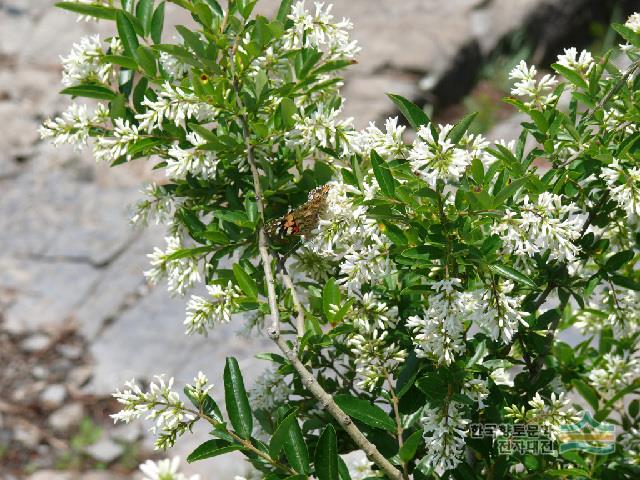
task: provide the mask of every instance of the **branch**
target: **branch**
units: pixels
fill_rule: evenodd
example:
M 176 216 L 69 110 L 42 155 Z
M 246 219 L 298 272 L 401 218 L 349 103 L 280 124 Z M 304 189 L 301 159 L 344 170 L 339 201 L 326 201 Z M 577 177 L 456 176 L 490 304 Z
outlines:
M 302 337 L 304 333 L 304 328 L 305 316 L 304 309 L 300 301 L 296 291 L 293 283 L 284 264 L 283 263 L 281 272 L 282 278 L 285 285 L 289 290 L 291 294 L 293 304 L 295 309 L 297 313 L 297 323 L 296 328 L 298 337 Z
M 388 373 L 386 378 L 389 388 L 389 393 L 391 397 L 392 401 L 393 410 L 396 422 L 396 436 L 400 450 L 404 446 L 403 436 L 404 430 L 402 424 L 402 419 L 399 410 L 399 400 L 394 388 L 391 380 Z M 403 475 L 403 479 L 408 480 L 409 478 L 409 471 L 407 462 L 402 461 Z
M 384 457 L 377 449 L 362 433 L 353 423 L 351 419 L 335 402 L 332 397 L 318 384 L 316 380 L 298 358 L 295 353 L 287 344 L 277 331 L 269 330 L 269 335 L 279 347 L 286 357 L 291 363 L 300 376 L 303 384 L 341 426 L 359 448 L 363 450 L 368 458 L 373 462 L 392 480 L 403 480 L 403 476 L 401 472 Z

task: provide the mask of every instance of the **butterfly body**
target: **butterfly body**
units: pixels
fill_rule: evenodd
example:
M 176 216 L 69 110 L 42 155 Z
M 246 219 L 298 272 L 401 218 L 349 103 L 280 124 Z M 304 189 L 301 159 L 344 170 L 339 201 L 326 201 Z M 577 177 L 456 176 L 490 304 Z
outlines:
M 269 221 L 266 226 L 266 231 L 271 239 L 285 239 L 293 237 L 307 236 L 317 227 L 320 216 L 325 209 L 327 204 L 327 196 L 330 189 L 330 185 L 323 185 L 312 190 L 309 194 L 308 200 L 301 206 L 289 212 L 282 217 Z

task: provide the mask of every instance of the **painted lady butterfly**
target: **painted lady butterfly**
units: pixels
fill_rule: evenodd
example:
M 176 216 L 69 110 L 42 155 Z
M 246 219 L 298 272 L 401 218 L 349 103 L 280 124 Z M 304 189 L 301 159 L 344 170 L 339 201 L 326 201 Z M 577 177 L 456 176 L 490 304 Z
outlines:
M 287 214 L 280 218 L 272 220 L 266 224 L 266 231 L 270 238 L 274 239 L 281 238 L 279 239 L 295 236 L 307 236 L 317 227 L 320 215 L 326 207 L 328 193 L 330 189 L 330 185 L 323 185 L 312 190 L 309 194 L 308 201 L 296 209 L 288 212 Z

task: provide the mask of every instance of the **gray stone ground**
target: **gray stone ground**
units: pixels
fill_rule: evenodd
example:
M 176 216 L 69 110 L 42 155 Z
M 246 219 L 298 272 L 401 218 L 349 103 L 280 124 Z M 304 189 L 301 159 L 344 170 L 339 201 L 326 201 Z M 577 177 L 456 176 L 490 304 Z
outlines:
M 143 163 L 112 169 L 95 164 L 88 154 L 40 143 L 36 130 L 43 118 L 63 111 L 68 100 L 58 95 L 60 70 L 58 56 L 67 53 L 72 43 L 87 33 L 109 34 L 110 23 L 77 23 L 73 15 L 54 9 L 49 0 L 0 0 L 0 330 L 36 345 L 41 332 L 53 338 L 64 328 L 73 325 L 87 342 L 90 366 L 68 367 L 69 379 L 80 377 L 83 393 L 103 397 L 130 378 L 149 378 L 160 371 L 176 377 L 178 383 L 188 382 L 200 368 L 219 385 L 225 356 L 238 356 L 249 381 L 264 368 L 252 355 L 269 347 L 264 339 L 249 340 L 237 334 L 240 324 L 218 328 L 209 338 L 185 337 L 182 326 L 184 300 L 170 298 L 163 288 L 148 288 L 141 273 L 147 266 L 145 254 L 162 241 L 162 229 L 135 231 L 128 225 L 127 212 L 139 196 L 140 185 L 152 175 Z M 377 0 L 335 0 L 334 15 L 350 17 L 356 25 L 354 35 L 364 47 L 358 63 L 348 75 L 345 91 L 347 115 L 355 117 L 359 128 L 394 111 L 384 92 L 390 91 L 410 97 L 428 97 L 418 86 L 434 85 L 453 67 L 461 50 L 471 45 L 486 56 L 504 35 L 520 27 L 532 12 L 553 0 L 405 0 L 401 2 Z M 224 457 L 214 462 L 203 462 L 187 469 L 209 478 L 229 479 L 244 469 L 237 457 Z M 62 428 L 81 414 L 57 387 L 42 395 L 61 408 L 51 413 L 50 422 Z M 184 458 L 202 436 L 184 439 L 175 450 Z M 41 480 L 72 477 L 42 471 L 30 478 Z M 102 441 L 98 455 L 110 455 L 114 446 Z M 278 2 L 267 0 L 259 7 L 266 12 Z M 170 7 L 168 16 L 175 24 L 182 21 Z M 9 392 L 0 392 L 0 400 L 9 401 Z M 39 392 L 48 388 L 43 381 Z

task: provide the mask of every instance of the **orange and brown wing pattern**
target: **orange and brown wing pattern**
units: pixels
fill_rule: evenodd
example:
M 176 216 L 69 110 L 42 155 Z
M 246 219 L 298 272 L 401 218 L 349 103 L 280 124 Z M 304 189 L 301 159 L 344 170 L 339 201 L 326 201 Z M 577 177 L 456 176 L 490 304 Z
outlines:
M 308 201 L 296 209 L 287 213 L 283 217 L 270 221 L 266 226 L 266 232 L 272 238 L 285 238 L 293 236 L 302 236 L 310 234 L 318 225 L 319 217 L 326 207 L 327 196 L 330 189 L 330 185 L 324 185 L 312 190 L 309 194 Z

